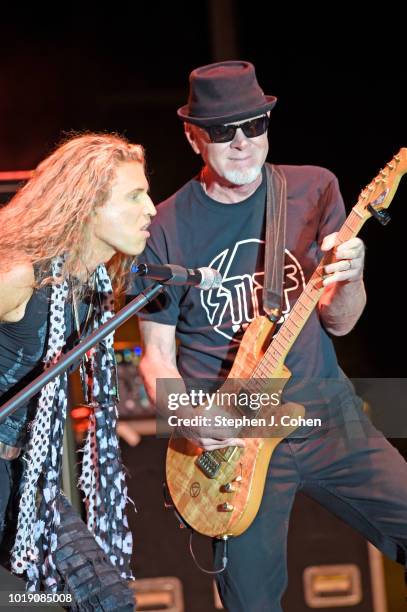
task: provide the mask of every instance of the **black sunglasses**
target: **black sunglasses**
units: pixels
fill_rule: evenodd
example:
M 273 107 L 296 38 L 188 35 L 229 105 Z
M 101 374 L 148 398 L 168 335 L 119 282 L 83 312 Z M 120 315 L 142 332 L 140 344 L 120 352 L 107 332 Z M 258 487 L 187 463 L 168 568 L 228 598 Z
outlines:
M 263 116 L 238 124 L 203 126 L 203 129 L 207 132 L 212 143 L 223 143 L 232 141 L 234 139 L 237 129 L 241 128 L 246 137 L 251 138 L 261 135 L 266 132 L 269 124 L 269 119 L 268 115 L 263 115 Z

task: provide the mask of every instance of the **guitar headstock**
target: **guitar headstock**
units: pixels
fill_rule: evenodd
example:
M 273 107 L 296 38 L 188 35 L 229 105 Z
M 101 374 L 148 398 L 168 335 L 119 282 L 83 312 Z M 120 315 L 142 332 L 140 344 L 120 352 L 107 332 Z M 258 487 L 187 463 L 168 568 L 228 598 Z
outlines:
M 366 219 L 373 215 L 378 221 L 384 225 L 391 219 L 386 211 L 389 206 L 397 189 L 400 180 L 403 174 L 407 172 L 407 148 L 404 146 L 367 186 L 362 191 L 353 210 L 360 216 Z

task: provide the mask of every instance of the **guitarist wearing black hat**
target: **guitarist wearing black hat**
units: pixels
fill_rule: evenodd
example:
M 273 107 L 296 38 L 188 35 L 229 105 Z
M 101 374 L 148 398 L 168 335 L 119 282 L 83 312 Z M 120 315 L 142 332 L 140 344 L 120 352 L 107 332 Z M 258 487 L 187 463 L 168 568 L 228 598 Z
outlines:
M 230 612 L 281 611 L 281 599 L 287 584 L 286 549 L 288 522 L 296 491 L 304 491 L 357 529 L 387 555 L 404 563 L 407 544 L 407 465 L 403 458 L 373 426 L 361 411 L 360 402 L 339 367 L 330 334 L 340 336 L 352 331 L 366 304 L 363 280 L 364 244 L 355 235 L 338 243 L 338 232 L 345 220 L 345 211 L 336 176 L 322 167 L 284 165 L 276 167 L 286 186 L 286 231 L 284 245 L 284 278 L 279 325 L 286 320 L 324 254 L 334 249 L 331 261 L 324 266 L 321 282 L 324 288 L 316 309 L 311 309 L 285 362 L 294 376 L 310 379 L 342 380 L 348 391 L 334 406 L 329 398 L 317 416 L 334 415 L 333 428 L 319 437 L 317 429 L 302 427 L 294 437 L 285 437 L 275 448 L 269 466 L 262 501 L 256 518 L 244 533 L 230 540 L 228 566 L 217 578 L 222 601 Z M 143 312 L 139 319 L 146 348 L 141 367 L 147 391 L 154 402 L 157 378 L 214 379 L 219 387 L 232 368 L 246 328 L 264 312 L 263 288 L 265 275 L 267 130 L 276 98 L 264 95 L 257 81 L 253 64 L 241 61 L 226 61 L 198 68 L 191 73 L 189 102 L 178 110 L 188 142 L 204 164 L 201 172 L 161 205 L 151 227 L 151 236 L 140 261 L 177 264 L 194 268 L 205 266 L 216 268 L 224 276 L 221 290 L 200 293 L 183 287 L 169 287 L 166 296 Z M 246 444 L 236 436 L 221 440 L 204 427 L 182 432 L 205 451 Z M 349 422 L 363 423 L 363 437 L 349 437 Z M 215 539 L 215 568 L 221 567 L 223 542 Z M 282 220 L 274 217 L 278 235 Z

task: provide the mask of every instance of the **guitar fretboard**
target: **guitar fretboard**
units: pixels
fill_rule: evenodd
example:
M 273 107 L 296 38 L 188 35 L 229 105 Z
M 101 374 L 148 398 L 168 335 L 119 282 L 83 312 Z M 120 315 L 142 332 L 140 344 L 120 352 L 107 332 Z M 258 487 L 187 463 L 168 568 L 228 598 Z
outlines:
M 282 324 L 259 363 L 252 373 L 252 378 L 271 377 L 276 370 L 281 366 L 298 336 L 318 302 L 324 290 L 322 283 L 325 266 L 332 260 L 332 253 L 330 252 L 323 257 L 294 306 L 286 321 Z M 366 220 L 353 209 L 338 234 L 336 244 L 339 245 L 357 235 Z

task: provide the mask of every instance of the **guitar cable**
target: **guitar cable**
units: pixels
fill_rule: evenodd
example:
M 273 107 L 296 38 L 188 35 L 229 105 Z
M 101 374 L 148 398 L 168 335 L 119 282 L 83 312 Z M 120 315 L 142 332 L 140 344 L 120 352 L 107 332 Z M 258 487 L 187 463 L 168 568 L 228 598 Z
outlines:
M 194 533 L 194 530 L 190 530 L 189 544 L 189 548 L 191 556 L 195 564 L 199 570 L 206 574 L 213 575 L 221 573 L 226 569 L 228 562 L 228 541 L 229 537 L 226 535 L 221 538 L 223 541 L 222 564 L 222 568 L 215 570 L 208 570 L 202 567 L 199 563 L 194 553 L 192 545 L 192 541 Z
M 228 542 L 229 536 L 226 535 L 222 536 L 223 543 L 222 566 L 219 570 L 207 570 L 200 565 L 193 550 L 192 542 L 194 531 L 184 520 L 168 497 L 168 491 L 166 482 L 163 482 L 164 507 L 167 509 L 172 509 L 180 524 L 180 527 L 190 529 L 189 546 L 190 554 L 197 568 L 204 573 L 211 575 L 215 575 L 221 573 L 226 569 L 228 562 Z

